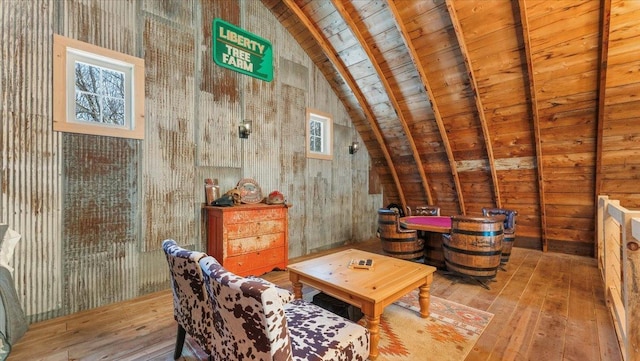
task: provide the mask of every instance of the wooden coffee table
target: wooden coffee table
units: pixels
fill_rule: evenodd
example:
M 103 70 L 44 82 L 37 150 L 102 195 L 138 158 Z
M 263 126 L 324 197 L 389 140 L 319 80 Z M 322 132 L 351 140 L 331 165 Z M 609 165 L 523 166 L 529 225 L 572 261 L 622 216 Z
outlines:
M 353 249 L 347 250 L 289 265 L 288 269 L 294 292 L 296 298 L 302 298 L 302 284 L 308 285 L 343 301 L 360 308 L 365 316 L 367 328 L 370 332 L 370 359 L 374 361 L 378 357 L 379 327 L 380 317 L 385 307 L 415 289 L 419 287 L 420 316 L 424 318 L 429 317 L 430 285 L 436 268 L 431 266 Z M 373 269 L 352 269 L 347 266 L 351 259 L 369 259 L 373 259 Z

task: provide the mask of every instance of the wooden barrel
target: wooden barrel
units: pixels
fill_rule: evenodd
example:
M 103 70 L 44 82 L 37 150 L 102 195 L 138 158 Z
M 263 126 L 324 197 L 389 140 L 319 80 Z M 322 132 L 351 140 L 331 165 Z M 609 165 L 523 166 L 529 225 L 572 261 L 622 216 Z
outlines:
M 516 217 L 518 212 L 514 210 L 499 208 L 483 208 L 482 211 L 484 216 L 504 216 L 504 234 L 503 247 L 501 259 L 501 265 L 507 265 L 515 239 Z
M 486 217 L 478 218 L 463 216 L 453 216 L 451 234 L 443 236 L 443 252 L 447 269 L 465 275 L 482 278 L 491 278 L 495 277 L 500 264 L 504 234 L 502 220 L 494 217 Z
M 446 269 L 442 244 L 442 234 L 437 232 L 428 232 L 424 231 L 424 263 L 435 267 L 439 269 Z
M 515 234 L 510 232 L 505 232 L 503 242 L 503 244 L 501 256 L 501 263 L 502 265 L 506 265 L 508 263 L 513 245 L 515 240 Z
M 382 244 L 383 252 L 388 255 L 397 258 L 408 260 L 416 260 L 423 257 L 424 241 L 417 236 L 417 230 L 404 230 L 400 229 L 398 224 L 397 213 L 388 209 L 382 208 L 378 210 L 378 231 Z

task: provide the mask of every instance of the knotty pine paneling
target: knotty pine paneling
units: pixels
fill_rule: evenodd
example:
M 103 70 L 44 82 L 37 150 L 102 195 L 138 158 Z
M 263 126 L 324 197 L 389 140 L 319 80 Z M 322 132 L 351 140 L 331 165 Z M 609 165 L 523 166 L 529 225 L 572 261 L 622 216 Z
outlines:
M 593 219 L 595 186 L 595 141 L 597 132 L 596 119 L 597 72 L 600 8 L 598 2 L 583 2 L 574 6 L 556 7 L 551 4 L 543 8 L 527 2 L 525 11 L 530 24 L 531 57 L 537 89 L 536 98 L 538 102 L 541 150 L 540 156 L 543 166 L 542 180 L 550 185 L 549 177 L 558 173 L 570 172 L 574 179 L 555 180 L 551 190 L 545 188 L 545 211 L 548 219 L 570 214 L 575 218 Z M 549 249 L 561 249 L 566 246 L 568 251 L 588 255 L 593 254 L 593 247 L 588 247 L 588 242 L 593 242 L 594 225 L 578 231 L 568 231 L 570 224 L 564 227 L 548 228 Z M 558 68 L 558 64 L 583 64 L 592 63 L 591 69 L 587 71 L 582 66 Z M 583 189 L 575 186 L 576 177 L 584 176 L 589 180 Z M 563 31 L 558 33 L 552 30 L 562 22 Z M 591 199 L 586 206 L 577 200 Z M 565 19 L 573 19 L 569 24 Z
M 599 166 L 601 181 L 597 190 L 598 194 L 607 194 L 609 198 L 619 200 L 621 205 L 630 209 L 640 209 L 640 198 L 638 194 L 638 174 L 640 154 L 640 146 L 638 140 L 640 136 L 640 125 L 637 114 L 640 103 L 634 95 L 640 85 L 640 60 L 637 56 L 639 46 L 640 30 L 637 25 L 637 20 L 640 15 L 640 3 L 633 1 L 613 0 L 611 4 L 611 11 L 606 76 L 604 109 L 603 113 L 601 138 L 602 144 L 602 155 Z

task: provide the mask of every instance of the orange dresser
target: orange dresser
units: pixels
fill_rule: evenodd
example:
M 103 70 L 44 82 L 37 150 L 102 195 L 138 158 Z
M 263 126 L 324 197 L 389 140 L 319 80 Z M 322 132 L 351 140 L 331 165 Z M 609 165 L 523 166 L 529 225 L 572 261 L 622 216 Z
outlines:
M 283 205 L 269 205 L 260 203 L 258 204 L 246 204 L 230 207 L 203 206 L 206 220 L 206 227 L 207 253 L 215 258 L 228 270 L 241 276 L 254 275 L 258 276 L 276 268 L 284 270 L 287 265 L 288 255 L 288 207 Z

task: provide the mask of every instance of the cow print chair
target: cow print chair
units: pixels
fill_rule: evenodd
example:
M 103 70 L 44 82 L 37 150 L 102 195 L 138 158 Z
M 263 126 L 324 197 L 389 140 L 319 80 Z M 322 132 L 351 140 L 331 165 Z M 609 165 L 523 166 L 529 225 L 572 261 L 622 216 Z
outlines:
M 212 336 L 213 318 L 213 309 L 205 287 L 202 271 L 198 261 L 207 255 L 201 252 L 187 250 L 181 247 L 172 239 L 168 239 L 163 242 L 163 247 L 169 267 L 172 285 L 174 309 L 174 317 L 178 324 L 177 338 L 174 354 L 174 359 L 178 359 L 182 353 L 186 334 L 188 333 L 194 340 L 207 354 L 211 355 L 213 346 Z M 293 301 L 294 296 L 290 291 L 277 287 L 273 283 L 258 277 L 249 276 L 249 279 L 262 284 L 275 287 L 277 296 L 283 304 Z M 216 260 L 210 257 L 210 262 L 218 264 Z
M 174 354 L 174 359 L 178 359 L 181 355 L 184 344 L 186 332 L 190 335 L 193 339 L 207 354 L 211 355 L 213 345 L 212 337 L 213 310 L 205 288 L 202 270 L 197 262 L 207 254 L 200 252 L 187 250 L 181 247 L 172 239 L 167 239 L 162 244 L 170 270 L 174 309 L 174 317 L 178 324 L 176 344 Z
M 275 285 L 241 277 L 226 270 L 212 257 L 207 256 L 200 260 L 206 287 L 213 310 L 213 346 L 212 359 L 217 360 L 253 360 L 276 361 L 329 360 L 338 361 L 367 360 L 369 353 L 369 331 L 363 327 L 306 301 L 298 299 L 284 304 Z

